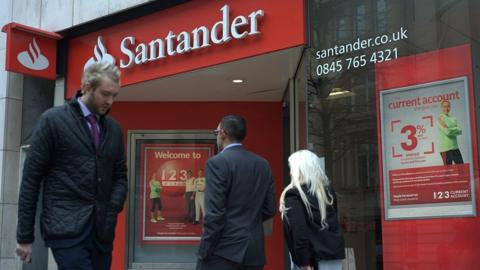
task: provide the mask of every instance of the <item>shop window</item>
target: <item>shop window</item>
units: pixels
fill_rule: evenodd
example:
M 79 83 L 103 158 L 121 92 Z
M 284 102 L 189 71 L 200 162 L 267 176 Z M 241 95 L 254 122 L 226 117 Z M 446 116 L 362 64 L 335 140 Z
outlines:
M 368 19 L 366 11 L 367 11 L 366 6 L 365 4 L 360 4 L 362 5 L 357 6 L 356 11 L 356 29 L 357 35 L 361 35 L 365 34 L 368 29 Z
M 203 191 L 205 187 L 204 169 L 207 160 L 217 152 L 215 137 L 210 131 L 200 130 L 198 131 L 129 131 L 129 137 L 130 197 L 130 207 L 128 211 L 128 253 L 127 257 L 128 269 L 142 269 L 146 268 L 165 269 L 193 269 L 196 262 L 196 255 L 203 227 Z
M 387 5 L 386 0 L 377 0 L 376 3 L 376 18 L 377 32 L 381 33 L 382 32 L 386 32 L 388 28 L 387 11 Z
M 480 244 L 470 241 L 469 235 L 479 236 L 469 226 L 478 221 L 477 207 L 478 165 L 475 130 L 478 125 L 479 71 L 478 66 L 480 51 L 480 1 L 414 0 L 401 1 L 387 0 L 349 0 L 345 1 L 309 0 L 311 51 L 307 84 L 307 145 L 325 160 L 325 168 L 339 197 L 339 215 L 348 248 L 353 248 L 357 270 L 389 269 L 474 269 L 475 253 Z M 427 203 L 411 203 L 406 206 L 395 205 L 392 192 L 396 191 L 387 173 L 401 168 L 421 173 L 427 166 L 444 166 L 437 137 L 441 101 L 437 98 L 429 104 L 414 105 L 413 101 L 403 110 L 388 115 L 383 103 L 390 97 L 392 103 L 417 96 L 427 99 L 449 94 L 448 89 L 456 89 L 450 97 L 451 114 L 461 121 L 462 137 L 458 137 L 459 148 L 469 172 L 459 175 L 465 175 L 467 198 L 460 203 L 443 201 L 445 208 L 461 205 L 457 214 L 441 208 L 432 200 L 451 195 L 443 191 L 428 190 Z M 411 144 L 404 149 L 405 160 L 397 167 L 385 156 L 395 143 L 405 142 L 403 135 L 385 135 L 383 118 L 393 115 L 401 121 L 400 127 L 408 126 L 420 138 L 419 145 L 427 146 L 426 141 L 435 146 L 418 154 L 424 159 L 411 157 L 418 153 Z M 440 249 L 464 241 L 462 259 L 446 257 Z M 396 209 L 410 209 L 392 218 L 389 208 Z M 401 250 L 414 250 L 407 259 Z M 455 235 L 452 239 L 444 239 L 444 234 Z M 411 193 L 422 189 L 419 184 Z M 396 219 L 408 220 L 400 224 Z M 419 239 L 428 239 L 428 245 Z M 391 97 L 387 93 L 397 93 Z

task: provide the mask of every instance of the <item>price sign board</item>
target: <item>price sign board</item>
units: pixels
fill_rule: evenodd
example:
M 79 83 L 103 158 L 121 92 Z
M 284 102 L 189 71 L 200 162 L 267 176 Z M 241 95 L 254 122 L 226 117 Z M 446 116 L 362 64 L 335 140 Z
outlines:
M 387 219 L 450 216 L 466 216 L 475 214 L 474 199 L 474 172 L 469 104 L 468 81 L 466 76 L 451 79 L 381 91 L 379 97 L 383 167 L 384 200 Z

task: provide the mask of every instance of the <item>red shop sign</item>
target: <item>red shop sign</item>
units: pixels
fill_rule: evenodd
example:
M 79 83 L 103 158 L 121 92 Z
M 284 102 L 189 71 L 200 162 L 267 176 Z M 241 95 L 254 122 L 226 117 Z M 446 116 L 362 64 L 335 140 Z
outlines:
M 9 23 L 1 29 L 7 34 L 6 55 L 6 62 L 5 66 L 6 70 L 10 71 L 53 80 L 56 78 L 56 67 L 57 41 L 62 37 L 58 34 L 42 30 L 28 26 L 15 23 Z
M 163 10 L 69 40 L 67 79 L 67 97 L 71 97 L 80 86 L 81 75 L 84 69 L 93 62 L 104 61 L 116 64 L 122 71 L 122 86 L 128 85 L 241 59 L 305 44 L 304 0 L 225 0 L 221 1 L 195 0 Z

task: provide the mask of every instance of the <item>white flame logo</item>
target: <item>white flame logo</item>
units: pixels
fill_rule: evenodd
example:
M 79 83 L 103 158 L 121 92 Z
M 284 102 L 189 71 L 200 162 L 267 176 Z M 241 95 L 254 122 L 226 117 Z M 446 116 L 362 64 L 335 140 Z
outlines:
M 47 58 L 43 55 L 42 54 L 40 49 L 35 39 L 35 37 L 34 36 L 32 42 L 29 43 L 28 49 L 29 50 L 20 52 L 17 56 L 17 60 L 24 66 L 30 69 L 35 70 L 43 70 L 48 68 L 49 64 L 49 62 Z
M 94 52 L 94 56 L 89 59 L 85 64 L 84 66 L 84 70 L 85 70 L 91 65 L 98 62 L 106 62 L 110 63 L 114 65 L 115 63 L 115 59 L 112 55 L 108 54 L 103 41 L 103 37 L 99 36 L 98 35 L 97 41 L 97 45 L 95 45 Z

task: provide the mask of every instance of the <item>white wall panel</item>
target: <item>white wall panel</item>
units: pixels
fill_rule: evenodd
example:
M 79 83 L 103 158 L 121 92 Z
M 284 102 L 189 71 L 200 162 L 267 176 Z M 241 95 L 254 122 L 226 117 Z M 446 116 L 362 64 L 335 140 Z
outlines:
M 130 8 L 150 1 L 151 0 L 109 0 L 109 12 L 110 14 L 113 13 L 120 11 L 124 9 Z
M 73 24 L 75 25 L 79 24 L 108 15 L 108 1 L 102 0 L 99 1 L 95 0 L 74 0 L 73 20 Z
M 3 160 L 4 169 L 3 174 L 3 183 L 2 190 L 3 194 L 2 203 L 11 204 L 18 204 L 19 182 L 20 184 L 19 175 L 19 158 L 20 154 L 16 151 L 4 151 Z
M 0 150 L 4 150 L 4 143 L 6 123 L 5 114 L 6 116 L 6 98 L 0 98 Z M 0 177 L 0 181 L 3 181 L 2 177 L 1 179 Z M 3 166 L 0 170 L 4 171 L 3 170 Z
M 0 27 L 2 27 L 6 24 L 10 22 L 11 22 L 12 16 L 12 0 L 0 0 L 0 7 L 1 5 L 0 12 Z M 5 45 L 6 39 L 6 34 L 2 32 L 0 32 L 0 50 L 5 49 L 6 43 Z
M 6 51 L 5 49 L 0 49 L 0 99 L 5 97 L 7 92 L 7 71 L 5 71 L 5 64 L 6 58 L 5 60 L 6 54 L 5 55 Z
M 12 3 L 12 21 L 34 27 L 40 27 L 41 5 L 41 0 L 13 0 Z
M 7 204 L 3 204 L 3 221 L 8 220 L 8 222 L 3 222 L 3 226 L 1 238 L 1 250 L 0 257 L 6 258 L 7 257 L 15 258 L 16 256 L 15 252 L 16 242 L 16 233 L 17 213 L 17 209 L 18 209 L 17 205 Z M 1 269 L 9 269 L 13 269 L 11 268 L 0 268 Z
M 41 7 L 41 29 L 52 31 L 57 31 L 71 27 L 73 23 L 73 6 L 74 0 L 43 0 Z
M 3 182 L 4 176 L 3 178 L 4 172 L 4 152 L 6 152 L 2 149 L 0 149 L 0 209 L 0 238 L 2 234 L 1 233 L 3 227 L 2 223 L 2 219 L 1 210 L 3 210 Z
M 21 137 L 22 102 L 23 101 L 9 98 L 6 101 L 6 114 L 5 120 L 6 124 L 5 127 L 4 148 L 5 150 L 18 151 L 19 149 Z M 11 170 L 7 166 L 5 169 Z
M 12 72 L 8 72 L 6 77 L 7 81 L 6 91 L 6 95 L 8 98 L 19 99 L 23 99 L 23 79 L 24 75 L 19 73 Z
M 20 262 L 13 258 L 8 258 L 10 259 L 0 259 L 0 269 L 17 270 L 21 270 L 22 268 L 22 266 Z

